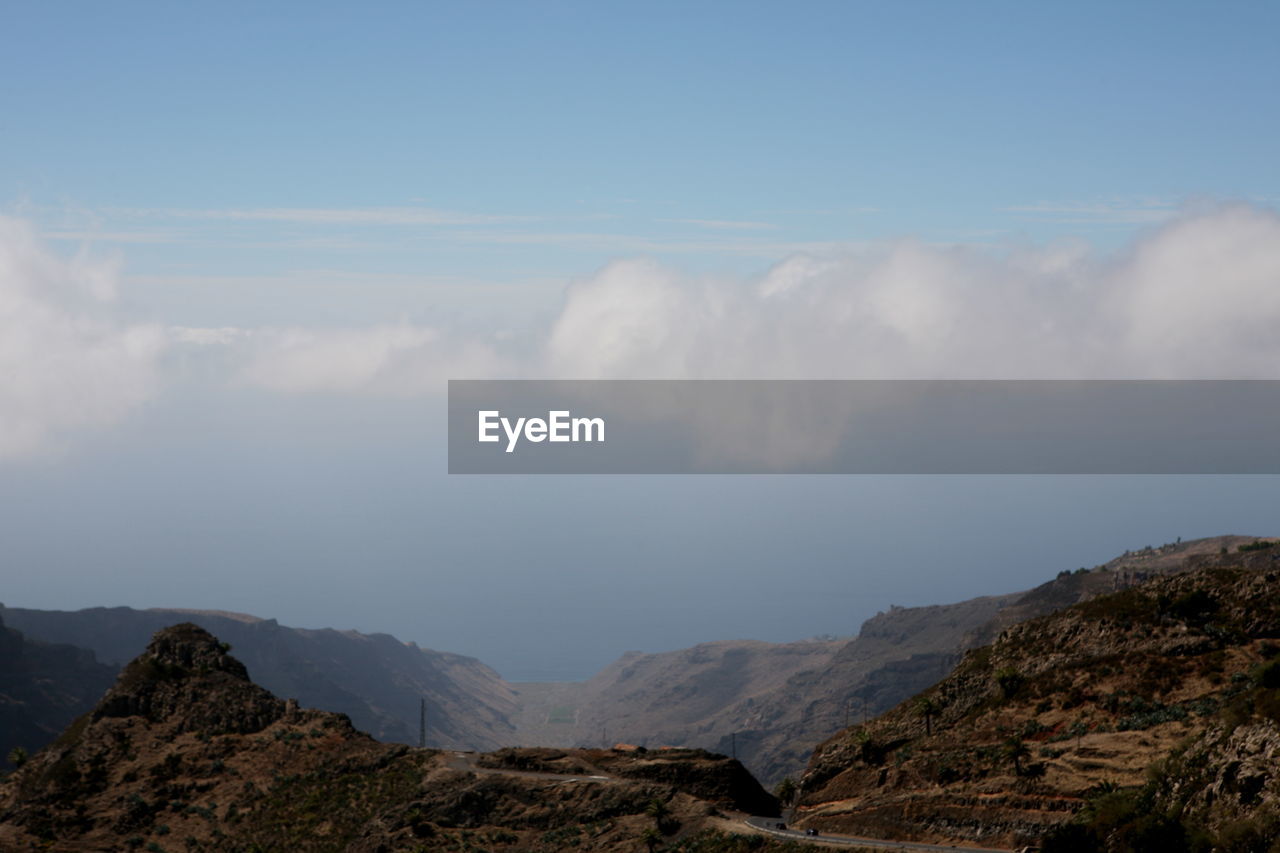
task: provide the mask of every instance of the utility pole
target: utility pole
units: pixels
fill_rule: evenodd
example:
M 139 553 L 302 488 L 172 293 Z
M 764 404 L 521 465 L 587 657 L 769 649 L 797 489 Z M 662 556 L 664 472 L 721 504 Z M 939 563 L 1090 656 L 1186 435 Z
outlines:
M 425 698 L 420 698 L 420 705 L 419 743 L 418 743 L 419 748 L 426 748 L 426 702 Z

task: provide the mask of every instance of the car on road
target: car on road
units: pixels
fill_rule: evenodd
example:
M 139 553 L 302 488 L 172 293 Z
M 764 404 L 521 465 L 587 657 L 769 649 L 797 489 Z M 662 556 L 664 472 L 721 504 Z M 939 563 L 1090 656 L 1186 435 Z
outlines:
M 806 836 L 810 836 L 814 837 L 819 836 L 819 831 L 814 828 L 808 828 L 805 832 Z

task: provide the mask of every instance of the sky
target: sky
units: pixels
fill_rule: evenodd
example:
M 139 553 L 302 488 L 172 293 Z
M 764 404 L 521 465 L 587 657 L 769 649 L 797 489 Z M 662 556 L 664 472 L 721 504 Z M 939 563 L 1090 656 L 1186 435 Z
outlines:
M 1267 3 L 282 3 L 268 4 L 9 4 L 0 41 L 0 480 L 1 600 L 12 607 L 173 606 L 243 610 L 297 625 L 383 631 L 433 647 L 478 656 L 512 679 L 582 678 L 627 649 L 661 650 L 709 640 L 849 634 L 878 610 L 1015 590 L 1135 547 L 1214 533 L 1277 533 L 1275 478 L 448 477 L 441 399 L 447 378 L 1280 378 L 1280 223 L 1278 6 Z

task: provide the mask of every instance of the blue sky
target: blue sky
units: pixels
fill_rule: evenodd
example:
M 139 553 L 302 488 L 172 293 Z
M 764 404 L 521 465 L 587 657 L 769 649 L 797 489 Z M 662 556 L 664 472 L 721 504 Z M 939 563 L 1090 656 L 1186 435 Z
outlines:
M 13 606 L 165 605 L 246 610 L 296 624 L 384 630 L 439 648 L 480 655 L 513 677 L 584 675 L 629 647 L 655 649 L 738 636 L 784 639 L 851 631 L 880 608 L 1017 589 L 1127 548 L 1218 532 L 1276 533 L 1274 479 L 782 480 L 555 481 L 547 498 L 532 482 L 444 477 L 438 406 L 445 378 L 469 376 L 1280 377 L 1280 224 L 1278 4 L 1268 3 L 283 3 L 9 4 L 0 41 L 0 489 L 15 511 L 0 521 L 13 569 L 3 599 Z M 503 629 L 471 615 L 485 605 L 502 615 Z
M 715 268 L 756 269 L 781 253 L 771 245 L 913 236 L 945 241 L 995 241 L 1077 234 L 1112 242 L 1188 198 L 1273 199 L 1277 194 L 1274 44 L 1280 11 L 1266 3 L 837 3 L 749 3 L 409 3 L 364 8 L 335 4 L 113 4 L 101 7 L 27 3 L 9 9 L 3 56 L 5 153 L 0 185 L 11 204 L 31 205 L 40 222 L 132 240 L 128 268 L 139 273 L 175 273 L 196 264 L 206 273 L 257 274 L 300 267 L 478 276 L 581 274 L 637 246 Z M 333 210 L 332 223 L 209 218 L 200 211 Z M 405 208 L 378 226 L 337 214 L 371 208 Z M 394 224 L 425 207 L 449 224 Z

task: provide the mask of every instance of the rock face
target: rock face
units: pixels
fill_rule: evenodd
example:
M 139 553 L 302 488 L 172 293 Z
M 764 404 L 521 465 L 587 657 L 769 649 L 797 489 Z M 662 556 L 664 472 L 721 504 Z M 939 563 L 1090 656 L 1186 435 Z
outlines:
M 883 838 L 1014 846 L 1037 842 L 1112 788 L 1143 791 L 1142 809 L 1163 803 L 1187 820 L 1164 830 L 1218 832 L 1276 802 L 1280 701 L 1280 549 L 1205 555 L 1175 574 L 1162 574 L 1117 593 L 1090 598 L 1059 612 L 1004 628 L 991 645 L 969 652 L 954 672 L 935 686 L 867 724 L 843 730 L 816 749 L 803 780 L 799 813 L 802 826 Z M 1106 830 L 1075 828 L 1096 835 L 1107 849 L 1124 850 Z M 1083 836 L 1062 849 L 1092 850 Z
M 33 753 L 52 740 L 74 719 L 92 708 L 95 701 L 114 679 L 115 669 L 99 663 L 91 651 L 67 645 L 42 643 L 33 641 L 0 621 L 0 767 L 15 747 Z
M 1177 783 L 1181 790 L 1170 790 L 1171 795 L 1186 794 L 1188 809 L 1209 818 L 1205 822 L 1216 828 L 1251 818 L 1260 812 L 1273 812 L 1280 803 L 1280 728 L 1274 720 L 1264 719 L 1234 728 L 1224 725 L 1214 726 L 1181 753 L 1181 772 L 1185 774 Z M 1198 768 L 1189 774 L 1186 767 Z
M 255 679 L 276 694 L 294 697 L 305 705 L 347 714 L 357 726 L 384 741 L 418 744 L 419 699 L 428 701 L 428 742 L 430 746 L 469 749 L 491 749 L 514 742 L 514 693 L 496 672 L 474 659 L 406 644 L 387 634 L 363 634 L 351 631 L 297 629 L 278 624 L 275 620 L 216 611 L 142 610 L 127 608 L 93 608 L 77 611 L 47 611 L 0 607 L 0 615 L 31 637 L 58 643 L 69 643 L 93 650 L 101 661 L 120 667 L 143 650 L 153 633 L 176 622 L 189 621 L 229 642 Z
M 719 809 L 771 810 L 775 803 L 736 761 L 705 754 L 630 755 L 610 750 L 564 752 L 558 765 L 546 755 L 513 750 L 492 756 L 416 749 L 378 742 L 354 729 L 344 715 L 299 708 L 249 681 L 245 666 L 228 654 L 226 645 L 194 624 L 185 623 L 159 631 L 141 656 L 129 663 L 97 706 L 0 784 L 0 850 L 116 851 L 136 849 L 206 851 L 366 851 L 476 848 L 531 851 L 639 849 L 647 829 L 674 840 L 710 828 Z

